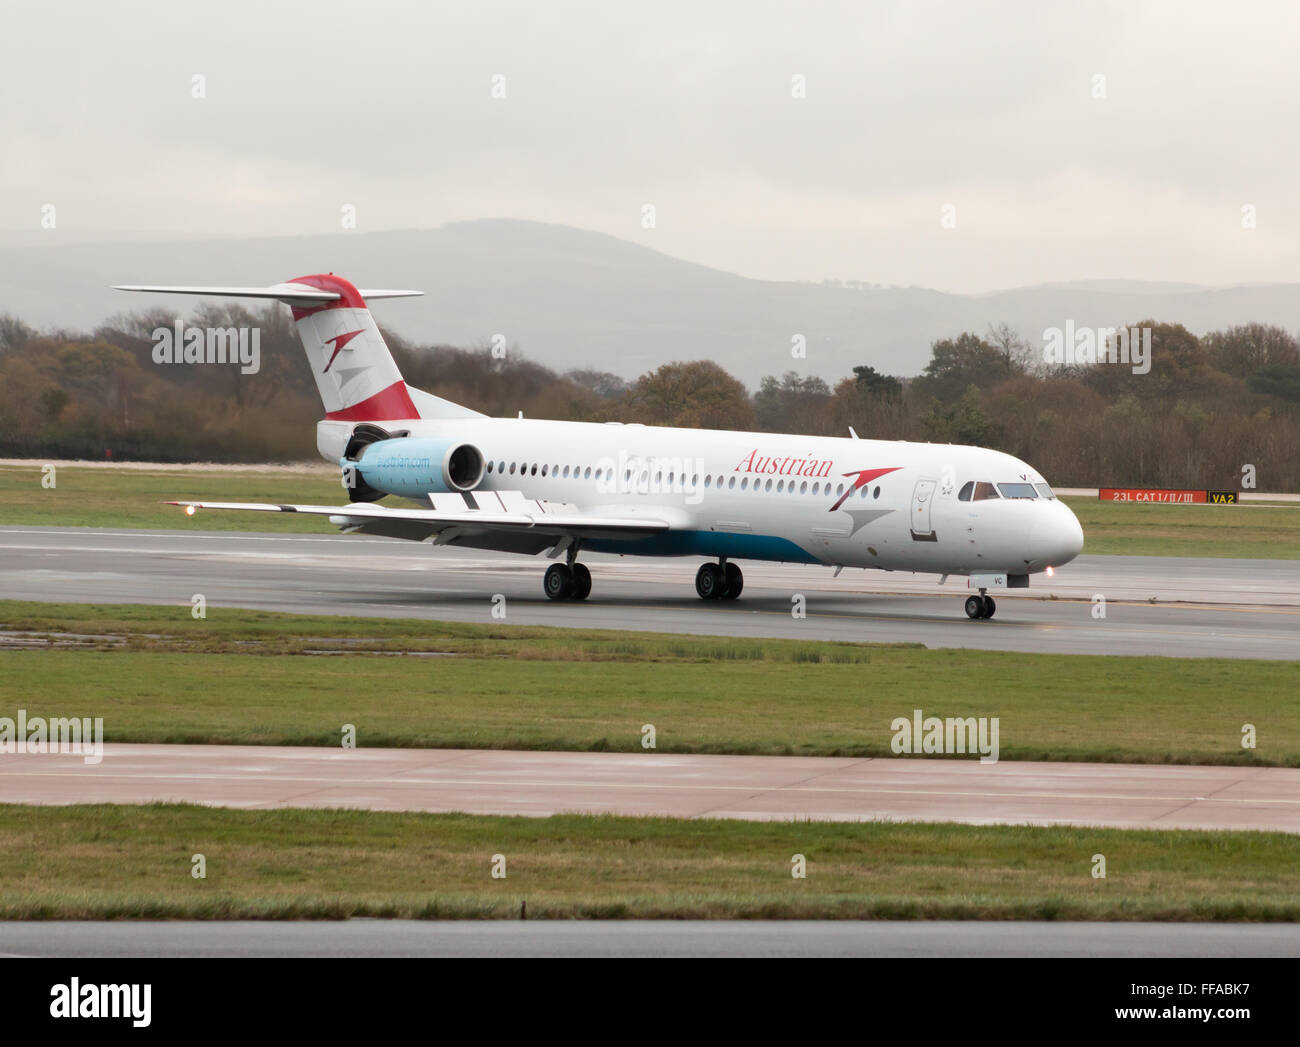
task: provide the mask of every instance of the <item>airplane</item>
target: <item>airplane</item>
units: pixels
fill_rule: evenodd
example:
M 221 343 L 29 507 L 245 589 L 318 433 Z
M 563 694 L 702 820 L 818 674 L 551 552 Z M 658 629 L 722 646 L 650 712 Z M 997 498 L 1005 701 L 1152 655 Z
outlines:
M 997 606 L 988 589 L 1026 588 L 1033 573 L 1049 572 L 1078 556 L 1084 537 L 1078 520 L 1033 467 L 1007 454 L 979 447 L 895 441 L 829 437 L 659 427 L 633 423 L 587 423 L 492 417 L 406 385 L 374 321 L 366 301 L 420 295 L 418 291 L 359 289 L 331 272 L 264 287 L 122 285 L 118 290 L 274 300 L 289 305 L 324 404 L 325 416 L 317 425 L 318 452 L 340 468 L 348 505 L 310 505 L 176 501 L 188 513 L 210 509 L 327 516 L 341 531 L 552 558 L 543 578 L 544 595 L 553 600 L 586 600 L 592 589 L 591 571 L 578 558 L 583 552 L 655 557 L 703 557 L 694 584 L 699 598 L 735 600 L 744 588 L 739 560 L 794 563 L 925 573 L 968 578 L 965 612 L 970 619 L 992 619 Z M 388 494 L 411 500 L 417 508 L 377 505 Z

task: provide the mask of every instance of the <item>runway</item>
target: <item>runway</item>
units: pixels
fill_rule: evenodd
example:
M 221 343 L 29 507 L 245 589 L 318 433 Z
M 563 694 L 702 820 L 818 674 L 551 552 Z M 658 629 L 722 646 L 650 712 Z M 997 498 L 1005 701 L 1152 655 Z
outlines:
M 492 622 L 493 596 L 505 596 L 507 623 L 848 641 L 897 642 L 1006 651 L 1283 659 L 1300 656 L 1300 574 L 1294 561 L 1084 556 L 1052 577 L 1034 576 L 1031 589 L 996 593 L 999 611 L 992 621 L 968 621 L 961 608 L 967 591 L 963 578 L 939 587 L 935 576 L 847 570 L 836 579 L 829 568 L 744 562 L 745 592 L 739 601 L 704 603 L 694 595 L 695 559 L 646 560 L 584 555 L 595 579 L 589 601 L 552 603 L 540 591 L 545 558 L 511 556 L 358 536 L 304 536 L 222 532 L 0 527 L 0 590 L 7 599 L 189 605 L 194 594 L 203 593 L 210 607 L 231 606 L 309 613 Z M 791 615 L 798 596 L 806 602 L 806 618 Z M 1096 617 L 1096 595 L 1105 596 L 1105 618 Z
M 322 922 L 70 921 L 0 922 L 0 957 L 458 957 L 766 957 L 786 959 L 808 957 L 1171 957 L 1202 958 L 1295 957 L 1300 954 L 1300 926 L 1290 924 L 1129 923 L 926 921 L 467 921 L 353 920 Z
M 833 758 L 503 751 L 109 744 L 100 764 L 85 764 L 81 755 L 28 753 L 0 755 L 0 794 L 7 803 L 39 804 L 184 802 L 250 809 L 302 807 L 542 816 L 567 812 L 766 821 L 801 819 L 847 821 L 898 820 L 987 824 L 1074 825 L 1171 829 L 1244 829 L 1300 832 L 1300 769 L 1019 762 L 980 763 L 976 760 Z

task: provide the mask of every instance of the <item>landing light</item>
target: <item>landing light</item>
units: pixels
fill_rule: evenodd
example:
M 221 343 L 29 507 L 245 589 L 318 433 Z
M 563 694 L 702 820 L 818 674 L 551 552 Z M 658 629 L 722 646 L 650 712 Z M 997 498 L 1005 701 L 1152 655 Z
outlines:
M 196 513 L 196 508 L 193 504 L 185 506 L 185 512 L 187 516 L 192 516 Z
M 1050 565 L 1046 567 L 1045 572 L 1048 577 L 1054 576 L 1054 567 Z

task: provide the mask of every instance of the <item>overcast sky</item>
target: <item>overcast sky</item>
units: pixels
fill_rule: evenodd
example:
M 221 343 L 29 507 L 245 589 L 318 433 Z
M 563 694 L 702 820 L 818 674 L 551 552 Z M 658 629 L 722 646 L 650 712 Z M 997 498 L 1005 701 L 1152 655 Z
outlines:
M 713 267 L 770 279 L 850 279 L 972 292 L 1057 280 L 1119 278 L 1227 283 L 1300 280 L 1300 4 L 1280 3 L 784 3 L 729 2 L 480 3 L 32 3 L 7 1 L 0 17 L 0 228 L 39 231 L 42 205 L 57 206 L 57 238 L 92 230 L 236 235 L 340 232 L 343 204 L 355 206 L 357 230 L 434 227 L 450 220 L 505 216 L 592 228 Z M 1244 206 L 1254 206 L 1258 227 L 1242 229 Z M 642 228 L 644 205 L 655 206 L 655 228 Z M 955 207 L 955 228 L 942 228 L 944 206 Z M 205 77 L 206 98 L 193 98 L 195 75 Z M 793 98 L 794 76 L 805 77 L 806 97 Z M 504 77 L 505 98 L 492 98 L 494 76 Z

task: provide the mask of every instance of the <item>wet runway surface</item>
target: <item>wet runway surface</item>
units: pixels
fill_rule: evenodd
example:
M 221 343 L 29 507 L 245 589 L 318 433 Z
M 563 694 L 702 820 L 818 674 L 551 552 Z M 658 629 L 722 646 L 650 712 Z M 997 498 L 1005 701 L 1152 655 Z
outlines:
M 507 621 L 518 624 L 877 642 L 919 642 L 928 646 L 1070 653 L 1288 659 L 1300 657 L 1300 569 L 1294 561 L 1084 556 L 1049 579 L 1036 575 L 1028 591 L 995 592 L 999 611 L 991 621 L 969 621 L 961 608 L 967 589 L 962 578 L 940 587 L 935 576 L 846 570 L 836 579 L 829 568 L 742 562 L 746 590 L 738 601 L 701 602 L 694 593 L 695 559 L 645 560 L 596 555 L 583 557 L 595 579 L 587 602 L 548 602 L 540 589 L 546 558 L 513 556 L 355 536 L 301 536 L 222 532 L 100 530 L 0 527 L 0 590 L 6 598 L 76 602 L 188 604 L 200 592 L 209 604 L 311 613 L 491 622 L 494 595 L 506 598 Z M 806 618 L 791 615 L 799 596 L 806 607 Z

